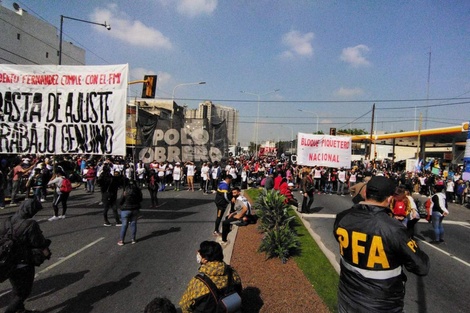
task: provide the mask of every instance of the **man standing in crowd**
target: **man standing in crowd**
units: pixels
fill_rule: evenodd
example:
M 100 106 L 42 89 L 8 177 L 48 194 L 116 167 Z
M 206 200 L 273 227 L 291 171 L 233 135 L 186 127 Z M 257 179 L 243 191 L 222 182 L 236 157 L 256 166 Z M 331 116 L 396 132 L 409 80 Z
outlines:
M 215 223 L 215 229 L 213 233 L 216 236 L 220 236 L 219 227 L 228 204 L 231 203 L 231 194 L 230 187 L 233 177 L 228 174 L 224 174 L 223 179 L 219 184 L 218 188 L 216 193 L 215 202 L 217 209 L 217 217 Z
M 55 186 L 55 190 L 54 199 L 52 204 L 54 212 L 54 216 L 53 216 L 47 220 L 51 221 L 55 221 L 61 219 L 65 219 L 66 215 L 67 207 L 67 202 L 69 195 L 68 193 L 61 192 L 61 188 L 65 174 L 62 170 L 57 170 L 56 177 L 49 181 L 48 186 Z M 59 216 L 59 209 L 58 205 L 62 202 L 62 215 Z
M 341 270 L 338 294 L 338 312 L 342 313 L 351 312 L 403 312 L 406 276 L 402 269 L 402 265 L 409 271 L 420 276 L 428 275 L 429 267 L 429 258 L 408 235 L 406 227 L 399 223 L 392 217 L 388 206 L 395 189 L 395 184 L 389 179 L 383 176 L 375 176 L 366 185 L 365 201 L 355 205 L 351 209 L 344 211 L 337 215 L 334 225 L 334 235 L 339 244 L 341 257 Z

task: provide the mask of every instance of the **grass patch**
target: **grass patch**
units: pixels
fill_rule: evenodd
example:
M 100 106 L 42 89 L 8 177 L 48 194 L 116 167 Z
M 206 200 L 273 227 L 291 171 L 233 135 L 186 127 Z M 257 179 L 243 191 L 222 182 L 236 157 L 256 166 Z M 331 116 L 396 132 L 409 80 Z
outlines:
M 315 290 L 329 308 L 331 312 L 337 312 L 337 294 L 339 277 L 336 271 L 310 234 L 298 216 L 296 216 L 294 227 L 299 237 L 301 253 L 298 255 L 294 256 L 294 259 L 301 270 L 313 286 Z M 291 216 L 296 214 L 292 209 L 288 212 Z
M 301 220 L 293 210 L 289 210 L 289 216 L 296 216 L 295 219 L 294 227 L 299 239 L 301 252 L 293 257 L 299 267 L 310 282 L 318 294 L 329 308 L 331 312 L 337 312 L 337 294 L 339 277 L 332 265 L 323 253 L 304 225 Z M 261 192 L 261 189 L 249 189 L 244 191 L 246 197 L 250 199 L 254 203 Z

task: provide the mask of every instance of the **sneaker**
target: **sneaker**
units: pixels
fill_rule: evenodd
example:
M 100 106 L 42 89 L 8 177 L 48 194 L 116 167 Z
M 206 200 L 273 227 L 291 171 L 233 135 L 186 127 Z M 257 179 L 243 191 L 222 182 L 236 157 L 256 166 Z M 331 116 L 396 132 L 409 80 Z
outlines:
M 105 223 L 102 225 L 108 227 L 112 225 L 108 222 L 106 223 Z
M 52 217 L 47 220 L 50 221 L 54 221 L 59 220 L 59 217 L 57 216 L 52 216 Z
M 131 242 L 131 244 L 136 244 L 136 240 L 133 239 Z
M 60 214 L 59 219 L 65 219 L 66 217 L 66 215 L 61 215 Z
M 217 243 L 218 241 L 220 245 L 224 248 L 230 243 L 229 240 L 225 241 L 224 242 L 220 236 L 217 241 Z
M 214 236 L 219 237 L 221 236 L 221 233 L 217 231 L 214 231 L 213 234 Z
M 115 226 L 122 226 L 122 223 L 119 222 L 118 224 L 117 222 Z
M 0 206 L 0 210 L 2 210 L 6 208 L 4 206 Z
M 117 244 L 120 246 L 123 246 L 124 244 L 124 243 L 121 239 L 120 242 L 119 240 Z
M 40 202 L 46 202 L 46 200 L 45 199 L 41 199 Z

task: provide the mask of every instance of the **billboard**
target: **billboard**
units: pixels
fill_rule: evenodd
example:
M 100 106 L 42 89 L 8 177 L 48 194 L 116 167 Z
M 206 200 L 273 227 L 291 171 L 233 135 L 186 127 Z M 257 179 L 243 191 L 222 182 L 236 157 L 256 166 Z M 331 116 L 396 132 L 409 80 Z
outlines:
M 308 166 L 323 166 L 335 168 L 340 168 L 342 167 L 347 169 L 351 167 L 351 138 L 349 137 L 324 135 L 315 135 L 303 133 L 298 133 L 297 158 L 297 164 Z
M 83 66 L 27 65 L 0 64 L 0 154 L 93 154 L 126 155 L 126 110 L 128 65 Z

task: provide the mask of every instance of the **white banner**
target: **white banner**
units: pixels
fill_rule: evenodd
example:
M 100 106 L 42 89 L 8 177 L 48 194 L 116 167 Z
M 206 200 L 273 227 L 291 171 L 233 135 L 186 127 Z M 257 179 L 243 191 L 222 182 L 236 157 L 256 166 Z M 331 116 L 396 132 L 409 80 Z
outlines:
M 5 154 L 93 154 L 126 155 L 126 112 L 128 65 L 86 66 L 24 65 L 0 64 L 0 153 Z
M 342 136 L 319 135 L 315 135 L 303 133 L 298 133 L 297 156 L 297 164 L 308 166 L 323 166 L 335 168 L 340 168 L 342 167 L 348 169 L 351 167 L 351 138 Z

